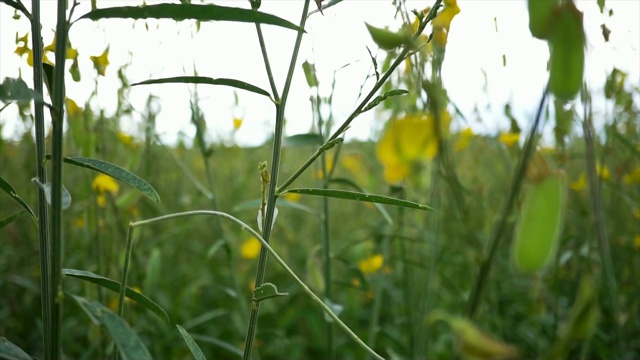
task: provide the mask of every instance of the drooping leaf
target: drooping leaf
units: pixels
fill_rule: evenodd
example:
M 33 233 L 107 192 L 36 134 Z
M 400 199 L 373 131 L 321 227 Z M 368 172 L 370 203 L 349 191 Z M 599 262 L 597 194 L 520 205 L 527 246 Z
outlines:
M 323 144 L 323 139 L 319 134 L 311 133 L 304 134 L 298 134 L 287 137 L 284 139 L 283 144 L 284 147 L 313 146 L 319 146 Z
M 307 83 L 310 88 L 313 88 L 318 86 L 318 78 L 317 80 L 315 65 L 306 61 L 302 64 L 303 71 L 307 82 Z
M 37 218 L 35 214 L 28 205 L 22 198 L 18 196 L 15 190 L 5 179 L 0 176 L 0 188 L 11 197 L 26 211 L 30 214 L 32 219 L 36 224 Z
M 17 219 L 19 215 L 26 211 L 24 210 L 22 210 L 4 219 L 0 220 L 0 229 L 1 229 L 8 225 Z
M 0 358 L 12 360 L 31 360 L 32 358 L 25 352 L 17 346 L 9 341 L 5 337 L 0 337 Z
M 156 203 L 160 203 L 160 198 L 156 190 L 147 182 L 138 176 L 119 166 L 108 162 L 96 159 L 80 157 L 65 157 L 63 162 L 70 164 L 90 169 L 108 175 L 125 183 L 135 188 Z
M 119 292 L 121 287 L 120 282 L 86 271 L 74 269 L 63 269 L 62 272 L 64 275 L 76 278 L 99 285 L 115 292 Z M 169 316 L 164 309 L 147 297 L 129 287 L 128 286 L 124 295 L 128 298 L 135 301 L 154 313 L 167 322 L 170 321 Z
M 428 206 L 414 202 L 390 197 L 381 195 L 361 193 L 343 190 L 311 188 L 303 188 L 299 189 L 292 189 L 288 190 L 281 195 L 288 193 L 296 193 L 305 195 L 320 196 L 343 199 L 365 202 L 377 203 L 403 207 L 426 211 L 430 211 L 435 210 Z
M 206 357 L 200 348 L 195 341 L 187 331 L 180 325 L 176 323 L 176 326 L 185 342 L 189 348 L 192 354 L 196 360 L 206 360 Z
M 228 86 L 248 91 L 271 98 L 270 94 L 265 90 L 245 82 L 233 79 L 221 78 L 214 79 L 214 78 L 198 76 L 179 76 L 177 77 L 173 77 L 157 79 L 152 79 L 132 84 L 132 86 L 141 85 L 172 83 L 181 83 L 204 84 Z
M 384 93 L 383 95 L 379 95 L 365 106 L 359 113 L 363 113 L 372 109 L 383 101 L 390 97 L 396 96 L 403 95 L 408 93 L 408 91 L 403 89 L 395 89 Z
M 351 187 L 358 192 L 363 193 L 367 193 L 363 189 L 354 182 L 348 179 L 342 178 L 333 178 L 328 181 L 332 184 L 339 184 Z M 374 203 L 374 205 L 389 225 L 393 225 L 393 221 L 390 215 L 380 203 Z
M 161 19 L 172 19 L 178 21 L 189 19 L 201 21 L 227 21 L 270 24 L 294 30 L 299 30 L 298 26 L 286 20 L 273 15 L 252 10 L 208 4 L 204 5 L 188 4 L 168 4 L 163 4 L 136 6 L 113 7 L 93 10 L 79 18 L 95 20 L 111 18 L 119 18 L 146 19 L 150 18 Z
M 94 320 L 105 326 L 111 335 L 118 347 L 122 360 L 141 360 L 152 359 L 150 353 L 136 333 L 122 318 L 97 301 L 93 301 L 74 295 L 73 298 L 90 317 Z

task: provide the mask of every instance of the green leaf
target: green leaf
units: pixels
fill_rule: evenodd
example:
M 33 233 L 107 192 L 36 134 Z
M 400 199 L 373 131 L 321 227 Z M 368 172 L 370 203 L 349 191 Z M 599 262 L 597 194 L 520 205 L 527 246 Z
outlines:
M 597 4 L 599 8 L 601 15 L 604 11 L 605 3 L 605 0 L 597 0 Z
M 359 186 L 354 182 L 348 179 L 342 178 L 332 178 L 328 183 L 335 184 L 339 184 L 347 186 L 354 188 L 357 192 L 366 193 L 366 191 Z M 374 205 L 389 225 L 393 225 L 393 221 L 390 215 L 380 203 L 374 203 Z
M 80 297 L 74 295 L 73 298 L 90 317 L 106 327 L 113 338 L 118 347 L 122 360 L 141 360 L 152 359 L 151 355 L 139 337 L 123 319 L 103 305 L 97 301 L 93 301 Z
M 280 293 L 275 285 L 271 283 L 267 282 L 254 289 L 253 301 L 258 302 L 271 298 L 278 297 L 287 296 L 289 293 Z
M 310 146 L 318 146 L 322 145 L 324 141 L 320 135 L 315 133 L 307 133 L 305 134 L 298 134 L 287 137 L 284 139 L 283 144 L 284 147 L 289 147 Z
M 229 21 L 268 24 L 278 26 L 294 30 L 299 30 L 299 27 L 288 21 L 273 15 L 252 10 L 208 4 L 204 5 L 186 4 L 158 4 L 154 5 L 113 7 L 94 10 L 78 18 L 95 20 L 111 18 L 119 18 L 146 19 L 150 18 L 161 19 L 172 19 L 178 21 L 189 19 L 201 21 Z
M 96 159 L 80 157 L 65 157 L 63 162 L 70 164 L 86 168 L 103 173 L 121 181 L 137 189 L 150 199 L 156 203 L 160 203 L 160 198 L 156 190 L 151 185 L 141 178 L 125 169 L 108 162 Z
M 177 324 L 175 325 L 178 329 L 185 342 L 196 360 L 206 360 L 206 357 L 195 341 L 189 334 L 181 325 Z
M 302 65 L 303 71 L 307 82 L 309 87 L 313 88 L 318 86 L 318 78 L 317 80 L 315 65 L 310 63 L 306 60 Z
M 370 194 L 341 190 L 330 189 L 308 188 L 302 188 L 300 189 L 291 189 L 279 195 L 283 195 L 287 193 L 296 193 L 306 195 L 319 196 L 344 199 L 365 202 L 377 203 L 403 207 L 426 211 L 435 209 L 422 204 L 381 195 Z
M 41 96 L 31 89 L 28 86 L 24 80 L 20 78 L 12 78 L 6 77 L 0 85 L 0 101 L 6 102 L 11 101 L 20 101 L 18 102 L 29 101 L 35 99 L 40 102 L 44 102 Z
M 219 78 L 216 79 L 208 77 L 194 76 L 179 76 L 175 77 L 156 79 L 152 79 L 132 84 L 131 86 L 155 84 L 174 83 L 186 83 L 199 84 L 220 85 L 233 87 L 251 92 L 271 98 L 271 95 L 266 91 L 258 87 L 235 79 Z
M 4 219 L 0 220 L 0 229 L 1 229 L 8 225 L 17 219 L 18 216 L 22 214 L 26 210 L 22 210 Z
M 396 96 L 403 95 L 408 93 L 408 91 L 403 89 L 395 89 L 384 93 L 384 94 L 378 96 L 364 107 L 360 112 L 360 114 L 370 110 L 372 109 L 383 101 L 390 97 Z
M 25 352 L 17 346 L 9 341 L 5 337 L 0 337 L 0 358 L 12 360 L 31 360 L 32 358 Z
M 121 288 L 120 282 L 87 271 L 72 269 L 63 269 L 62 272 L 64 275 L 76 278 L 99 285 L 115 292 L 119 292 Z M 127 287 L 125 294 L 126 297 L 137 302 L 145 307 L 149 310 L 154 313 L 167 322 L 170 321 L 169 316 L 164 309 L 163 309 L 157 304 L 143 294 L 137 292 L 129 287 Z
M 15 190 L 5 179 L 0 176 L 0 188 L 11 197 L 26 211 L 30 214 L 33 221 L 37 224 L 37 218 L 35 214 L 24 200 L 18 196 Z

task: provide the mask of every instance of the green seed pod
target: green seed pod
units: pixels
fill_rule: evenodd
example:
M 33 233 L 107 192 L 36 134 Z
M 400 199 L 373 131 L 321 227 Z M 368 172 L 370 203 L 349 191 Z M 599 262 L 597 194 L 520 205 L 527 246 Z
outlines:
M 584 69 L 585 53 L 585 35 L 583 27 L 583 14 L 577 9 L 573 3 L 565 3 L 557 8 L 554 12 L 552 29 L 548 41 L 550 49 L 550 59 L 549 63 L 550 69 L 549 91 L 561 100 L 568 101 L 574 98 L 579 92 L 582 86 Z
M 527 189 L 515 231 L 515 239 L 512 249 L 512 258 L 516 268 L 527 273 L 533 273 L 545 267 L 553 257 L 556 251 L 562 229 L 564 217 L 567 192 L 566 178 L 563 172 L 552 174 L 538 182 L 531 183 Z
M 375 27 L 365 23 L 366 26 L 373 40 L 381 49 L 388 50 L 392 50 L 399 47 L 411 43 L 411 36 L 406 30 L 401 30 L 397 32 L 393 32 L 386 28 L 384 29 Z
M 529 28 L 532 35 L 539 39 L 547 39 L 550 30 L 551 20 L 554 8 L 558 5 L 558 0 L 528 0 L 529 22 Z

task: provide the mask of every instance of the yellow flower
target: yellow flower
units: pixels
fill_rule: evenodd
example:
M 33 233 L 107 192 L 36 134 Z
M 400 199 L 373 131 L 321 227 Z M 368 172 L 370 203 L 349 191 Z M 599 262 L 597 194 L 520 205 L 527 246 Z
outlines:
M 243 119 L 235 117 L 233 119 L 233 125 L 234 131 L 236 131 L 242 126 L 243 120 Z
M 637 166 L 627 174 L 624 175 L 623 180 L 624 184 L 640 183 L 640 166 Z
M 99 194 L 98 196 L 97 194 L 96 202 L 99 207 L 104 208 L 106 205 L 107 199 L 106 201 L 106 196 L 103 194 Z
M 261 243 L 258 239 L 254 237 L 250 237 L 243 242 L 241 246 L 241 257 L 244 259 L 253 259 L 259 256 L 261 247 Z
M 569 185 L 572 190 L 579 192 L 583 190 L 586 186 L 586 177 L 585 173 L 581 173 L 577 180 L 573 182 Z
M 376 150 L 377 156 L 384 168 L 384 178 L 389 184 L 397 183 L 405 179 L 409 174 L 413 163 L 423 160 L 431 160 L 438 154 L 438 137 L 435 131 L 435 120 L 432 114 L 411 114 L 399 119 L 392 119 L 383 135 L 379 141 Z M 450 113 L 442 111 L 440 115 L 440 126 L 443 133 L 447 134 L 451 118 Z
M 113 195 L 119 191 L 119 186 L 117 182 L 111 177 L 105 174 L 98 174 L 94 179 L 92 183 L 92 189 L 98 194 L 103 194 L 106 192 L 111 192 Z
M 371 274 L 377 272 L 382 266 L 384 262 L 383 256 L 380 254 L 375 254 L 370 257 L 362 260 L 358 262 L 358 267 L 363 274 Z
M 298 202 L 300 199 L 302 195 L 298 193 L 287 193 L 283 196 L 286 201 L 293 202 Z
M 94 67 L 98 73 L 100 75 L 104 76 L 106 71 L 107 66 L 110 64 L 109 59 L 108 61 L 109 47 L 107 47 L 101 55 L 97 56 L 91 56 L 90 58 L 94 65 Z
M 124 145 L 130 148 L 134 148 L 136 147 L 135 145 L 133 136 L 129 135 L 126 134 L 122 132 L 118 132 L 117 136 L 119 141 Z
M 434 43 L 442 47 L 444 47 L 446 44 L 451 22 L 456 15 L 461 11 L 457 4 L 457 0 L 447 0 L 444 7 L 432 22 L 433 34 L 433 39 Z
M 601 167 L 598 163 L 596 166 L 596 172 L 599 177 L 603 180 L 609 180 L 610 178 L 610 172 L 608 167 L 607 166 Z
M 517 133 L 501 133 L 498 138 L 498 142 L 502 143 L 508 147 L 512 147 L 514 144 L 518 143 L 520 137 L 520 133 L 519 132 Z
M 467 127 L 459 133 L 459 136 L 457 142 L 456 142 L 454 147 L 456 152 L 459 152 L 463 150 L 468 147 L 469 144 L 471 139 L 474 135 L 473 131 L 469 128 Z

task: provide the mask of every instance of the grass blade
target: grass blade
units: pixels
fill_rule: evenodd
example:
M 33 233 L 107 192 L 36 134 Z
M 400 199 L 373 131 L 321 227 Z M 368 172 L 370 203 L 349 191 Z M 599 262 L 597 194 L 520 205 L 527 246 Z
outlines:
M 196 360 L 206 360 L 206 357 L 200 348 L 195 341 L 184 328 L 180 324 L 175 324 L 188 347 Z
M 63 269 L 62 273 L 67 276 L 78 278 L 82 280 L 96 284 L 115 292 L 119 292 L 121 287 L 119 282 L 87 271 L 72 269 Z M 144 295 L 128 287 L 127 286 L 125 296 L 128 298 L 135 301 L 154 313 L 167 322 L 171 322 L 169 316 L 164 309 L 163 309 L 156 303 Z
M 9 341 L 5 337 L 0 337 L 0 358 L 12 360 L 31 360 L 32 358 L 25 352 L 17 346 Z
M 273 15 L 252 10 L 208 4 L 204 5 L 188 4 L 157 4 L 155 5 L 113 7 L 94 10 L 78 18 L 95 20 L 111 18 L 119 18 L 146 19 L 150 18 L 161 19 L 173 19 L 177 21 L 185 20 L 189 19 L 203 21 L 229 21 L 268 24 L 282 27 L 294 30 L 299 30 L 296 25 L 284 19 Z
M 17 194 L 14 188 L 0 175 L 0 188 L 11 197 L 26 211 L 30 214 L 33 221 L 36 222 L 37 218 L 35 214 L 25 201 L 20 197 Z
M 160 198 L 156 190 L 147 182 L 138 176 L 119 166 L 108 162 L 96 159 L 80 157 L 65 157 L 63 162 L 70 164 L 86 168 L 103 173 L 119 180 L 137 189 L 150 199 L 156 203 L 160 203 Z
M 18 216 L 22 214 L 25 210 L 22 210 L 4 219 L 0 220 L 0 229 L 1 229 L 8 225 L 17 219 Z
M 118 347 L 122 360 L 141 360 L 152 359 L 151 355 L 141 340 L 132 328 L 120 317 L 99 302 L 93 301 L 77 296 L 72 296 L 79 305 L 92 319 L 98 321 L 105 326 L 113 338 Z
M 251 92 L 271 98 L 271 96 L 267 91 L 255 86 L 239 80 L 224 78 L 218 78 L 216 79 L 208 77 L 194 76 L 180 76 L 174 77 L 147 80 L 132 84 L 132 86 L 141 85 L 172 83 L 185 83 L 200 84 L 219 85 L 228 86 Z
M 319 196 L 344 199 L 365 202 L 377 203 L 409 208 L 426 211 L 435 209 L 422 204 L 381 195 L 362 193 L 343 190 L 311 188 L 302 188 L 300 189 L 292 189 L 288 190 L 281 195 L 288 193 L 296 193 L 304 195 Z

